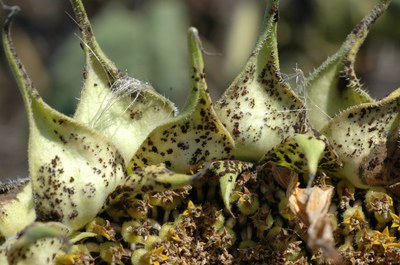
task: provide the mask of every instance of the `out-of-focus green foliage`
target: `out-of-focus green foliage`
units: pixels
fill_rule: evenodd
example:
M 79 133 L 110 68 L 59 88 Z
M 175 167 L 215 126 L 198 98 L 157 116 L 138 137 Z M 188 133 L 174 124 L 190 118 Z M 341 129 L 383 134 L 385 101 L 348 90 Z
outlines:
M 115 1 L 106 6 L 93 20 L 93 27 L 98 41 L 113 61 L 118 62 L 120 69 L 134 75 L 138 78 L 149 82 L 162 94 L 169 95 L 172 101 L 183 103 L 185 99 L 188 81 L 186 74 L 187 59 L 186 44 L 186 30 L 188 26 L 185 10 L 182 1 L 171 1 L 150 1 L 142 10 L 131 11 Z M 60 49 L 52 61 L 51 70 L 56 91 L 50 96 L 50 100 L 54 102 L 54 106 L 64 112 L 71 113 L 75 109 L 76 99 L 80 97 L 81 69 L 77 66 L 83 66 L 82 53 L 79 46 L 80 39 L 77 34 L 70 37 Z

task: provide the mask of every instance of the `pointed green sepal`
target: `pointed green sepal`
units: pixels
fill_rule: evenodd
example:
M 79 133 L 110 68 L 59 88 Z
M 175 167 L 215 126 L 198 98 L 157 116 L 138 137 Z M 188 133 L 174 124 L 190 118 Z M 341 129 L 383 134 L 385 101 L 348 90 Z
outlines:
M 75 13 L 76 19 L 82 34 L 82 44 L 85 55 L 84 85 L 79 103 L 74 118 L 108 137 L 119 150 L 126 163 L 128 163 L 140 145 L 152 130 L 165 121 L 174 117 L 176 110 L 174 104 L 156 92 L 149 84 L 128 76 L 119 72 L 115 65 L 107 58 L 96 41 L 90 23 L 83 6 L 81 0 L 72 0 L 71 2 Z
M 3 44 L 6 55 L 23 97 L 28 115 L 29 129 L 30 130 L 28 155 L 31 180 L 35 201 L 35 210 L 39 220 L 46 220 L 61 221 L 75 229 L 80 228 L 92 219 L 98 213 L 110 192 L 114 190 L 117 185 L 122 183 L 125 173 L 124 162 L 118 151 L 111 142 L 102 135 L 77 121 L 54 110 L 43 101 L 34 88 L 22 64 L 14 51 L 10 34 L 10 22 L 5 24 L 3 35 Z
M 371 103 L 366 103 L 351 107 L 334 118 L 321 132 L 327 137 L 334 147 L 343 163 L 343 168 L 338 170 L 336 174 L 349 180 L 354 185 L 359 188 L 366 188 L 377 185 L 391 185 L 400 181 L 399 169 L 400 147 L 399 149 L 400 109 L 400 89 L 398 89 L 385 98 L 379 101 Z
M 170 170 L 163 164 L 154 165 L 146 166 L 138 168 L 132 173 L 127 177 L 125 182 L 123 185 L 119 185 L 112 194 L 108 197 L 106 205 L 111 204 L 117 200 L 126 193 L 137 194 L 142 194 L 152 192 L 158 192 L 168 190 L 172 190 L 180 188 L 187 185 L 191 184 L 194 179 L 199 177 L 196 175 L 189 175 L 176 173 Z
M 223 123 L 234 138 L 236 147 L 234 152 L 235 158 L 250 161 L 258 161 L 261 157 L 284 139 L 294 134 L 303 132 L 308 127 L 305 118 L 305 107 L 301 101 L 290 88 L 288 84 L 282 77 L 280 73 L 277 46 L 277 23 L 279 16 L 278 6 L 280 1 L 273 0 L 266 16 L 265 24 L 258 41 L 246 65 L 217 103 L 215 108 L 218 115 Z
M 304 94 L 306 105 L 308 110 L 308 118 L 315 129 L 320 130 L 329 122 L 332 117 L 348 107 L 362 103 L 372 102 L 374 100 L 364 91 L 360 82 L 355 73 L 354 66 L 355 59 L 358 51 L 368 34 L 370 28 L 380 15 L 386 10 L 391 0 L 382 0 L 353 30 L 348 36 L 346 40 L 336 54 L 329 58 L 306 79 L 304 84 L 305 90 Z
M 231 152 L 234 146 L 232 138 L 215 114 L 206 85 L 202 52 L 200 47 L 198 34 L 196 29 L 192 28 L 189 31 L 189 46 L 191 58 L 192 69 L 192 88 L 190 97 L 188 102 L 182 113 L 173 120 L 162 125 L 152 131 L 133 158 L 129 166 L 128 171 L 133 172 L 135 168 L 153 164 L 165 163 L 167 167 L 177 172 L 188 172 L 193 169 L 200 163 L 211 160 L 226 159 L 232 157 Z
M 226 208 L 230 213 L 233 216 L 231 209 L 230 197 L 233 190 L 235 188 L 236 180 L 244 171 L 251 170 L 253 169 L 253 163 L 245 162 L 237 160 L 223 160 L 221 161 L 216 161 L 210 162 L 210 166 L 207 166 L 207 171 L 211 172 L 212 176 L 215 176 L 219 178 L 220 189 L 221 193 L 222 199 Z
M 0 183 L 0 236 L 7 238 L 17 233 L 33 222 L 36 218 L 31 182 L 27 179 L 22 179 L 24 180 L 7 183 Z
M 303 134 L 296 134 L 292 137 L 285 140 L 279 145 L 266 154 L 260 161 L 260 163 L 264 163 L 270 161 L 276 164 L 293 170 L 300 173 L 308 173 L 311 179 L 314 177 L 318 169 L 330 171 L 334 170 L 342 165 L 338 160 L 338 156 L 326 137 L 314 130 L 311 130 Z
M 293 138 L 298 144 L 300 148 L 303 152 L 307 161 L 307 166 L 309 173 L 311 176 L 315 176 L 315 175 L 317 171 L 319 161 L 321 157 L 326 146 L 325 142 L 324 141 L 317 138 L 314 138 L 313 135 L 301 134 L 296 134 Z

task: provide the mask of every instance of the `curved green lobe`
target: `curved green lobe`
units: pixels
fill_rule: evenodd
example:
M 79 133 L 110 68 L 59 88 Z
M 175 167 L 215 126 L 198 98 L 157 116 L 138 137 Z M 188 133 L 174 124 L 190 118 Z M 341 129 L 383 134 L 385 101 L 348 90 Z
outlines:
M 307 163 L 308 170 L 310 175 L 314 176 L 316 174 L 319 161 L 321 157 L 326 146 L 324 141 L 322 141 L 317 138 L 303 134 L 297 134 L 293 137 L 298 144 L 300 148 L 304 153 Z
M 363 188 L 378 185 L 390 185 L 396 183 L 400 180 L 398 160 L 400 156 L 400 152 L 398 143 L 399 139 L 400 117 L 400 89 L 398 89 L 380 101 L 370 103 L 366 103 L 351 107 L 337 116 L 325 127 L 321 131 L 330 141 L 334 147 L 343 163 L 343 168 L 338 170 L 336 174 L 351 181 L 356 187 Z
M 305 81 L 305 100 L 308 110 L 308 118 L 315 129 L 320 130 L 329 122 L 332 117 L 348 107 L 362 103 L 372 102 L 374 100 L 364 91 L 360 82 L 355 73 L 354 66 L 355 58 L 360 47 L 367 36 L 370 28 L 377 19 L 388 7 L 390 0 L 382 0 L 353 30 L 348 36 L 346 40 L 336 54 L 329 58 L 308 77 Z
M 36 222 L 28 227 L 20 234 L 16 240 L 10 242 L 4 246 L 7 259 L 9 265 L 29 265 L 33 264 L 50 265 L 54 264 L 56 256 L 60 250 L 68 249 L 70 245 L 67 238 L 68 228 L 58 223 L 40 223 Z
M 13 49 L 10 33 L 10 24 L 7 22 L 3 36 L 3 42 L 6 55 L 23 96 L 28 117 L 30 131 L 28 156 L 29 160 L 29 168 L 34 196 L 36 213 L 39 220 L 50 220 L 61 221 L 75 229 L 80 228 L 97 215 L 108 195 L 125 177 L 124 161 L 112 143 L 103 136 L 82 124 L 56 111 L 47 105 L 40 97 L 34 88 L 22 65 Z
M 305 108 L 300 100 L 281 77 L 278 58 L 276 28 L 279 16 L 278 7 L 279 1 L 271 1 L 271 6 L 266 17 L 264 28 L 254 49 L 246 65 L 217 103 L 215 108 L 218 115 L 234 139 L 236 147 L 234 151 L 235 158 L 250 161 L 257 161 L 268 151 L 278 144 L 284 139 L 297 132 L 303 132 L 308 127 L 305 118 Z
M 129 165 L 128 171 L 132 172 L 138 167 L 163 163 L 172 170 L 179 172 L 187 172 L 194 168 L 200 163 L 205 161 L 230 158 L 233 147 L 233 142 L 231 137 L 217 117 L 212 106 L 211 100 L 207 90 L 205 79 L 204 67 L 201 50 L 199 44 L 198 34 L 196 29 L 192 28 L 189 31 L 189 47 L 191 56 L 192 72 L 192 88 L 190 97 L 187 104 L 182 113 L 171 121 L 164 124 L 153 130 L 145 141 L 141 146 Z
M 117 185 L 121 183 L 125 177 L 124 161 L 114 146 L 100 134 L 53 110 L 40 100 L 32 99 L 33 120 L 30 134 L 29 163 L 33 189 L 36 200 L 36 211 L 40 220 L 57 220 L 69 225 L 75 229 L 80 228 L 97 215 L 104 203 L 108 194 L 115 189 Z
M 296 134 L 292 137 L 285 140 L 265 155 L 260 161 L 260 163 L 271 162 L 277 165 L 291 169 L 297 172 L 308 172 L 311 179 L 314 177 L 318 169 L 329 171 L 337 170 L 336 169 L 341 166 L 338 156 L 326 137 L 314 130 L 311 130 L 302 134 Z
M 225 206 L 232 216 L 230 198 L 232 192 L 235 187 L 237 177 L 246 170 L 250 170 L 253 166 L 253 163 L 245 162 L 237 160 L 226 160 L 222 161 L 213 161 L 207 169 L 212 172 L 213 175 L 218 177 L 219 179 L 221 195 Z
M 74 118 L 105 135 L 113 142 L 127 163 L 150 132 L 160 124 L 174 117 L 176 110 L 174 104 L 157 93 L 149 84 L 133 78 L 121 73 L 116 67 L 105 55 L 98 44 L 95 38 L 89 21 L 81 1 L 79 0 L 71 0 L 72 4 L 78 24 L 82 34 L 82 44 L 85 56 L 84 85 L 79 103 Z
M 193 175 L 189 175 L 176 173 L 166 168 L 165 164 L 159 164 L 157 165 L 153 165 L 137 168 L 134 172 L 127 176 L 127 177 L 123 184 L 116 187 L 115 191 L 108 196 L 106 206 L 110 205 L 117 199 L 124 195 L 124 193 L 135 194 L 142 194 L 154 192 L 159 192 L 167 190 L 172 190 L 177 189 L 190 184 L 194 179 L 198 177 L 197 174 Z

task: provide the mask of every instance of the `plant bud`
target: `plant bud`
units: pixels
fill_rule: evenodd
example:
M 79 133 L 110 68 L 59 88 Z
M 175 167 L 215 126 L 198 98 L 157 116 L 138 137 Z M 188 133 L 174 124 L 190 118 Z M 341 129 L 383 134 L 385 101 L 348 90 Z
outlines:
M 237 206 L 240 212 L 244 214 L 245 215 L 249 215 L 253 214 L 258 210 L 259 206 L 259 202 L 258 195 L 254 193 L 252 193 L 246 188 L 245 187 L 245 191 L 241 194 L 239 199 L 237 202 Z
M 127 242 L 131 244 L 143 243 L 144 239 L 143 235 L 140 234 L 139 230 L 142 225 L 139 221 L 133 220 L 131 221 L 127 221 L 123 223 L 121 230 L 121 235 L 125 242 Z
M 122 260 L 123 256 L 128 256 L 128 254 L 120 244 L 115 242 L 107 242 L 100 244 L 99 250 L 101 259 L 106 262 L 112 264 L 118 264 L 122 265 L 124 264 Z
M 365 198 L 365 203 L 367 211 L 374 214 L 375 219 L 380 223 L 386 223 L 392 220 L 390 213 L 394 211 L 393 204 L 393 200 L 386 192 L 382 192 L 371 190 L 370 190 L 366 193 Z

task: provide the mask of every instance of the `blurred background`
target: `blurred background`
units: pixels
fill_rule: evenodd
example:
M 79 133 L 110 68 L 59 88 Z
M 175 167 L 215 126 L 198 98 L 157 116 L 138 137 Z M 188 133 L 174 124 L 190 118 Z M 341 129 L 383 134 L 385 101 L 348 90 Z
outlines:
M 198 27 L 205 50 L 211 55 L 204 55 L 209 88 L 216 100 L 239 72 L 247 59 L 256 40 L 267 1 L 256 0 L 84 0 L 97 39 L 105 52 L 120 68 L 135 78 L 150 82 L 158 91 L 181 106 L 185 103 L 188 87 L 186 32 L 189 26 Z M 8 5 L 19 5 L 22 9 L 15 22 L 12 33 L 16 49 L 37 88 L 48 103 L 63 113 L 72 115 L 78 100 L 82 84 L 83 53 L 79 46 L 78 29 L 72 18 L 72 11 L 67 0 L 2 0 Z M 336 51 L 346 36 L 357 23 L 378 1 L 374 0 L 281 0 L 278 40 L 282 72 L 291 75 L 297 65 L 306 75 Z M 356 71 L 367 89 L 377 100 L 400 86 L 400 0 L 393 0 L 388 12 L 377 21 L 357 58 Z M 27 122 L 22 100 L 2 52 L 0 56 L 0 181 L 28 175 L 26 150 L 28 134 Z M 4 20 L 5 11 L 0 10 L 0 21 Z

